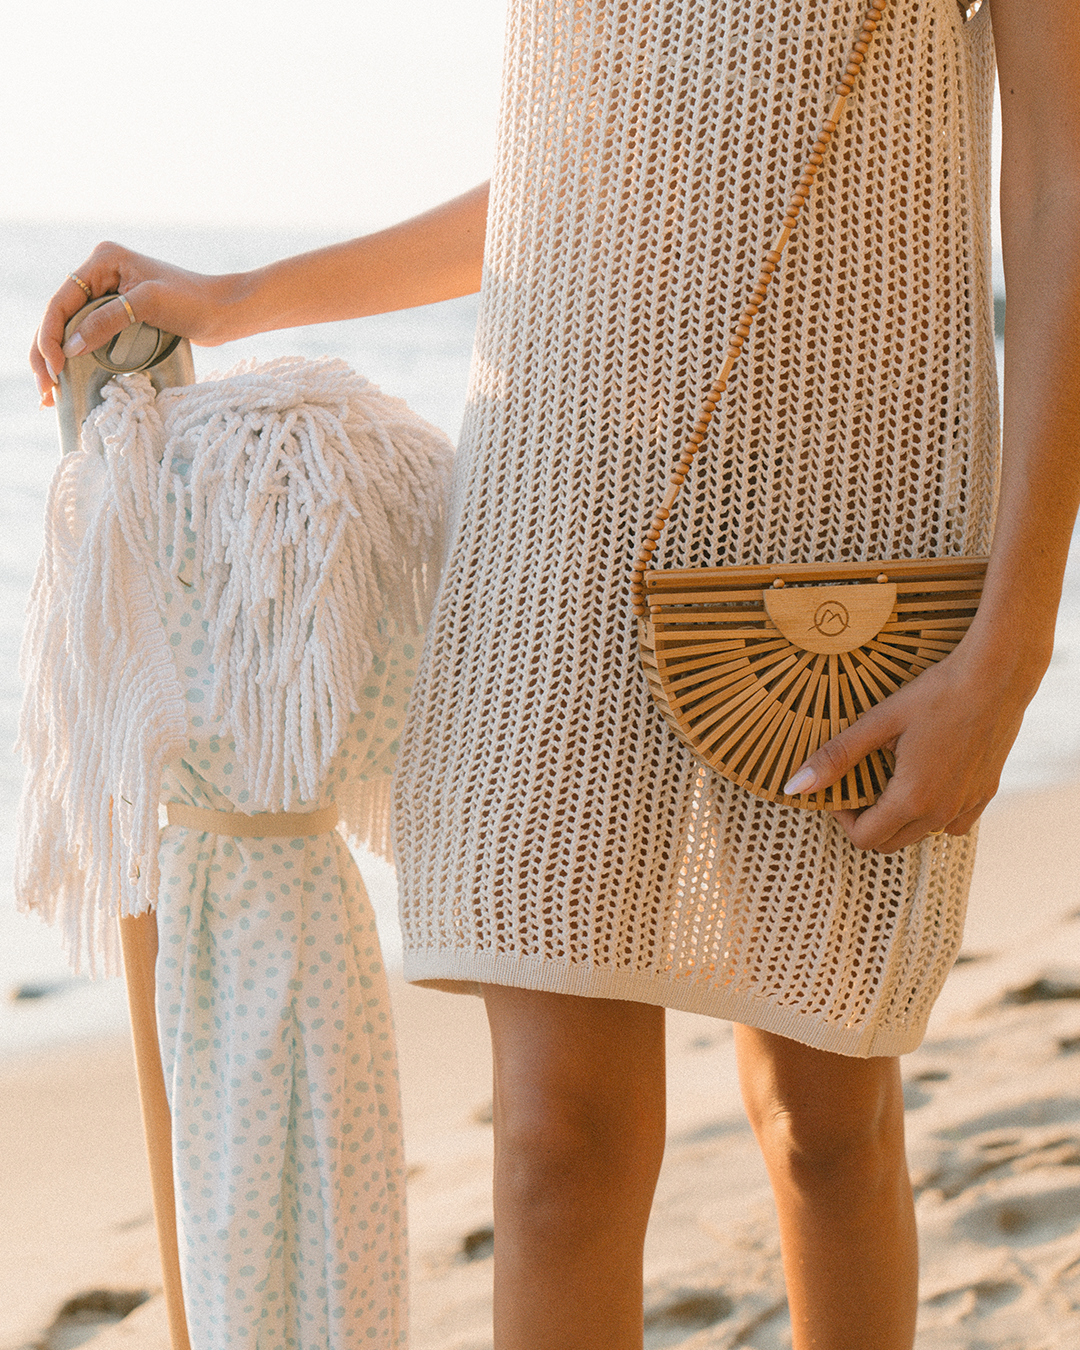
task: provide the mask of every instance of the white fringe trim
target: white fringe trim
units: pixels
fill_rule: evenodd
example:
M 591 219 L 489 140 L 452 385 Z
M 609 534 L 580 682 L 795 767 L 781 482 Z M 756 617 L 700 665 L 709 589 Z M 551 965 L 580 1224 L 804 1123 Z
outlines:
M 115 972 L 119 959 L 114 918 L 151 909 L 158 891 L 157 811 L 164 765 L 187 746 L 187 708 L 160 617 L 166 584 L 200 584 L 215 670 L 209 717 L 221 719 L 235 740 L 252 811 L 285 810 L 315 798 L 357 703 L 356 693 L 372 664 L 380 623 L 422 632 L 434 599 L 444 552 L 451 445 L 441 433 L 338 361 L 290 358 L 157 396 L 145 375 L 115 378 L 83 429 L 83 449 L 62 461 L 49 494 L 45 544 L 31 596 L 20 667 L 26 690 L 17 745 L 26 766 L 15 880 L 17 905 L 59 924 L 75 969 Z M 389 782 L 358 785 L 343 803 L 346 833 L 389 856 Z

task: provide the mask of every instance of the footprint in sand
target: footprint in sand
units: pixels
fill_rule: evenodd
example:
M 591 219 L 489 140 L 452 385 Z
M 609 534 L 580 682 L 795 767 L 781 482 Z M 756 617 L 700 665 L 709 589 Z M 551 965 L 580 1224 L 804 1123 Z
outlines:
M 722 1321 L 734 1312 L 735 1306 L 731 1299 L 718 1290 L 680 1291 L 670 1295 L 657 1305 L 646 1310 L 644 1321 L 645 1332 L 644 1343 L 645 1350 L 660 1350 L 664 1347 L 679 1345 L 695 1333 Z
M 1080 1166 L 1080 1137 L 1074 1134 L 1046 1129 L 989 1134 L 965 1141 L 961 1146 L 942 1155 L 934 1168 L 919 1178 L 918 1191 L 935 1190 L 946 1200 L 953 1199 L 980 1182 L 1023 1174 L 1036 1170 Z
M 1069 969 L 1048 972 L 1028 984 L 1006 992 L 1001 996 L 1000 1003 L 1007 1006 L 1025 1006 L 1035 1003 L 1068 1000 L 1080 1000 L 1080 971 Z
M 458 1257 L 458 1263 L 468 1264 L 485 1260 L 493 1256 L 495 1235 L 493 1227 L 485 1226 L 472 1231 L 465 1235 L 461 1241 Z
M 911 1075 L 904 1080 L 903 1093 L 905 1110 L 914 1110 L 930 1102 L 933 1098 L 931 1093 L 925 1090 L 923 1084 L 933 1084 L 947 1081 L 951 1076 L 949 1072 L 941 1069 L 928 1069 Z
M 937 1132 L 937 1137 L 945 1140 L 960 1141 L 991 1132 L 1017 1131 L 1035 1127 L 1066 1124 L 1080 1124 L 1080 1099 L 1066 1096 L 1051 1096 L 1016 1103 L 946 1127 Z
M 67 1301 L 60 1309 L 51 1325 L 34 1345 L 31 1350 L 72 1350 L 90 1340 L 106 1327 L 118 1323 L 150 1298 L 149 1291 L 122 1291 L 98 1289 L 85 1292 Z
M 974 1241 L 991 1246 L 1034 1246 L 1049 1242 L 1073 1232 L 1080 1223 L 1080 1187 L 1072 1177 L 1052 1178 L 1038 1172 L 1003 1180 L 993 1194 L 973 1203 L 967 1212 L 956 1216 L 955 1223 L 956 1232 Z
M 1015 1301 L 1023 1291 L 1021 1285 L 1012 1281 L 987 1279 L 945 1290 L 923 1300 L 923 1307 L 932 1309 L 939 1314 L 947 1326 L 970 1318 L 985 1316 Z
M 16 1002 L 35 1001 L 49 998 L 57 994 L 64 993 L 83 982 L 73 976 L 56 980 L 23 983 L 12 988 L 9 992 L 9 1001 Z

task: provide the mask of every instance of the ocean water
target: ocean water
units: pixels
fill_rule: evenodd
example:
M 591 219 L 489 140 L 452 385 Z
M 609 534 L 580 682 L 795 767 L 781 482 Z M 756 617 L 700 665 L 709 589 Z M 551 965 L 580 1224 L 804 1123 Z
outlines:
M 41 520 L 46 491 L 59 454 L 54 414 L 40 409 L 25 357 L 40 314 L 52 290 L 101 238 L 117 238 L 137 249 L 198 270 L 227 273 L 331 242 L 330 238 L 310 233 L 0 222 L 0 561 L 0 1054 L 125 1026 L 126 1017 L 122 981 L 87 982 L 70 978 L 56 935 L 38 921 L 16 914 L 10 889 L 14 818 L 21 771 L 12 749 L 20 696 L 16 662 L 24 607 L 41 542 Z M 215 349 L 194 351 L 199 375 L 229 368 L 241 360 L 294 354 L 339 356 L 455 437 L 461 420 L 476 310 L 474 297 L 392 315 L 274 333 Z M 1075 538 L 1053 661 L 1006 768 L 1004 790 L 1023 790 L 1080 778 L 1080 540 Z M 393 873 L 374 859 L 360 859 L 377 910 L 388 961 L 399 960 Z

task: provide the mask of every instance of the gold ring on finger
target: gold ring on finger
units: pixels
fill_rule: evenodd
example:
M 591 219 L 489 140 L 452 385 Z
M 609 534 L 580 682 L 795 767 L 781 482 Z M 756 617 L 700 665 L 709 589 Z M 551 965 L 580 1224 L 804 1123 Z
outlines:
M 129 326 L 139 322 L 134 314 L 132 307 L 125 294 L 119 294 L 117 297 L 123 305 L 127 313 L 129 320 Z
M 93 299 L 93 295 L 91 287 L 79 276 L 72 271 L 67 274 L 68 279 L 75 283 L 84 293 L 88 302 Z
M 945 834 L 945 827 L 935 830 L 928 831 L 928 837 L 936 837 Z

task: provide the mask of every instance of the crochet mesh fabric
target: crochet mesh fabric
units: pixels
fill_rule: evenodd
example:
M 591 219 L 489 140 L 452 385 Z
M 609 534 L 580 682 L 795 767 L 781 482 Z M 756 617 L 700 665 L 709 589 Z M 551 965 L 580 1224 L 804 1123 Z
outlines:
M 663 1004 L 728 1017 L 845 1054 L 896 1054 L 915 1047 L 959 943 L 975 840 L 940 837 L 887 857 L 856 852 L 830 817 L 762 803 L 701 767 L 653 710 L 639 666 L 628 592 L 632 558 L 780 218 L 864 9 L 857 0 L 512 0 L 481 315 L 454 494 L 456 533 L 404 739 L 396 824 L 408 979 L 463 990 L 487 982 Z M 836 139 L 729 389 L 721 415 L 662 543 L 661 565 L 920 557 L 985 552 L 992 529 L 998 410 L 989 285 L 989 130 L 994 66 L 987 5 L 968 23 L 953 0 L 891 0 Z

